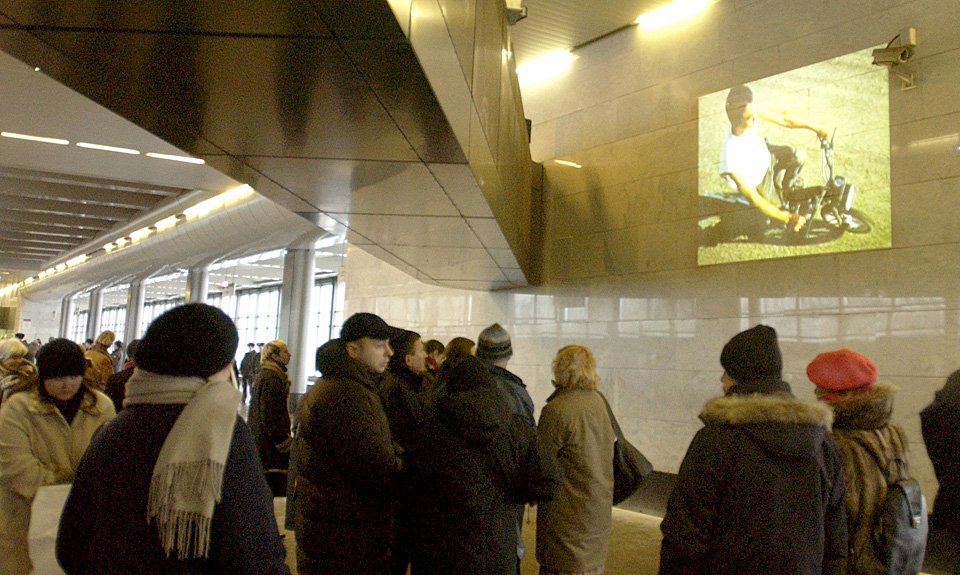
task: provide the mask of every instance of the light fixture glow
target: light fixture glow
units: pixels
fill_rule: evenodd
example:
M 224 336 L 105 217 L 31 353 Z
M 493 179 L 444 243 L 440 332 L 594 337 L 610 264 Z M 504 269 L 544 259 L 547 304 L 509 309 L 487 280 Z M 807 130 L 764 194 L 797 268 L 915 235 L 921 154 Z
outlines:
M 153 231 L 150 227 L 145 227 L 130 233 L 130 238 L 132 242 L 137 242 L 149 236 Z
M 66 262 L 67 267 L 73 267 L 83 263 L 89 259 L 86 254 L 83 254 L 71 259 Z
M 117 247 L 112 242 L 103 245 L 103 248 L 106 253 L 109 253 Z
M 635 21 L 643 30 L 652 30 L 662 28 L 676 23 L 693 16 L 705 10 L 712 0 L 674 0 L 674 1 L 656 8 L 638 16 Z
M 52 267 L 46 270 L 47 275 L 52 275 L 57 272 L 56 268 Z
M 581 165 L 574 162 L 562 160 L 554 160 L 554 162 L 558 164 L 575 168 L 579 169 L 583 167 Z
M 172 215 L 156 222 L 154 226 L 158 232 L 160 232 L 173 227 L 177 224 L 179 218 L 175 215 Z
M 48 275 L 46 271 L 41 271 L 40 273 L 39 271 L 38 277 L 39 279 L 43 279 L 44 278 Z
M 199 203 L 184 210 L 183 214 L 188 217 L 203 217 L 215 209 L 235 202 L 253 193 L 253 189 L 248 184 L 243 184 Z
M 517 73 L 519 82 L 526 85 L 535 84 L 559 75 L 568 69 L 577 56 L 568 50 L 558 50 L 527 62 L 517 67 Z
M 115 244 L 117 248 L 121 248 L 130 243 L 130 240 L 126 237 L 122 237 L 115 240 L 114 243 Z
M 32 284 L 35 280 L 35 278 L 31 277 L 29 277 L 24 280 L 23 281 L 24 285 L 28 285 Z
M 60 263 L 55 266 L 56 271 L 62 271 L 67 268 L 67 267 L 66 263 Z
M 86 142 L 77 142 L 76 146 L 83 148 L 90 149 L 120 153 L 131 155 L 139 155 L 140 153 L 138 150 L 90 143 Z
M 149 152 L 144 155 L 152 158 L 163 159 L 187 163 L 200 164 L 205 164 L 205 160 L 186 156 L 181 156 L 159 153 Z
M 9 138 L 48 143 L 62 145 L 68 145 L 69 141 L 64 139 L 44 137 L 10 132 L 0 132 L 0 136 Z

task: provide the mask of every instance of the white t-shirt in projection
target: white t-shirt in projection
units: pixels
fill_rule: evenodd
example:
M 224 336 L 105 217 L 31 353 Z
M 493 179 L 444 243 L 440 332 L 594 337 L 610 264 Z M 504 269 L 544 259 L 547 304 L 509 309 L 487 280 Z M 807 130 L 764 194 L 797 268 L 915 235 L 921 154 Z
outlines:
M 743 135 L 737 136 L 732 133 L 728 133 L 723 144 L 720 161 L 720 174 L 735 173 L 745 185 L 756 188 L 760 185 L 770 166 L 770 154 L 765 141 L 760 135 L 755 126 L 744 131 Z M 724 178 L 735 189 L 736 185 L 731 178 Z

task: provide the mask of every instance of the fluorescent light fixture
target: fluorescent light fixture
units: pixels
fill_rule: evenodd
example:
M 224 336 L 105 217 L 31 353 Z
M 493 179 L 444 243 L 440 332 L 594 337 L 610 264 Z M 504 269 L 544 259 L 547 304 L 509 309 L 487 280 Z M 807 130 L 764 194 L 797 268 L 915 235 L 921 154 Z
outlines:
M 78 256 L 67 261 L 66 264 L 69 268 L 83 263 L 89 259 L 86 253 Z
M 67 267 L 66 263 L 60 263 L 55 266 L 56 271 L 62 271 L 66 269 Z
M 46 270 L 47 275 L 52 275 L 57 272 L 56 268 L 52 267 Z
M 558 164 L 575 168 L 579 169 L 583 167 L 581 165 L 574 162 L 562 160 L 554 160 L 554 162 Z
M 525 84 L 534 84 L 557 76 L 566 71 L 577 56 L 568 50 L 562 49 L 547 54 L 527 62 L 517 67 L 516 71 L 518 76 L 519 82 Z
M 28 285 L 33 283 L 35 280 L 35 278 L 31 277 L 29 277 L 24 280 L 23 281 L 24 285 Z
M 712 0 L 675 0 L 651 10 L 637 17 L 635 21 L 643 30 L 654 30 L 674 24 L 691 17 L 705 10 Z
M 134 155 L 139 155 L 140 153 L 138 150 L 90 143 L 84 142 L 77 142 L 76 146 L 83 148 L 105 151 Z
M 157 232 L 160 232 L 173 227 L 177 224 L 179 218 L 175 215 L 172 215 L 156 222 L 154 226 Z
M 205 160 L 186 156 L 182 156 L 150 152 L 149 152 L 144 155 L 153 158 L 162 159 L 187 163 L 200 164 L 205 164 Z
M 69 141 L 64 139 L 43 137 L 9 132 L 0 132 L 0 136 L 10 138 L 47 143 L 63 145 L 68 145 Z
M 154 231 L 148 227 L 144 227 L 137 230 L 133 232 L 131 232 L 129 236 L 132 242 L 137 242 L 149 236 Z
M 126 237 L 122 237 L 115 240 L 114 243 L 115 244 L 117 248 L 121 248 L 125 246 L 126 244 L 130 243 L 130 240 Z
M 39 279 L 43 279 L 44 278 L 48 275 L 46 271 L 41 271 L 40 273 L 39 271 L 38 277 Z
M 117 247 L 112 242 L 103 245 L 103 248 L 106 253 L 109 253 Z
M 188 217 L 203 217 L 215 209 L 237 201 L 253 193 L 253 189 L 248 184 L 243 184 L 199 203 L 184 210 L 183 214 Z

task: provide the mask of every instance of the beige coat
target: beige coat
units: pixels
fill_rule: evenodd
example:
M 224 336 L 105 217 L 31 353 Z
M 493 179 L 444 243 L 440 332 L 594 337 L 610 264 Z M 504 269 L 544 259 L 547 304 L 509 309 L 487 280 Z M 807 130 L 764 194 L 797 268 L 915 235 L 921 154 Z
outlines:
M 41 400 L 36 389 L 14 394 L 4 402 L 0 414 L 0 574 L 13 575 L 29 573 L 32 567 L 29 557 L 28 536 L 32 500 L 40 486 L 70 482 L 82 456 L 97 429 L 116 415 L 111 399 L 99 392 L 95 392 L 96 402 L 86 399 L 70 425 L 55 406 Z
M 108 352 L 100 348 L 95 346 L 85 352 L 85 358 L 90 361 L 97 375 L 96 378 L 89 378 L 95 380 L 97 389 L 103 390 L 109 377 L 115 373 L 113 359 Z M 90 374 L 85 374 L 89 377 Z
M 563 572 L 582 572 L 592 570 L 604 565 L 612 519 L 614 431 L 603 399 L 597 392 L 585 390 L 558 390 L 543 408 L 538 424 L 538 431 L 543 449 L 548 449 L 555 454 L 563 467 L 564 481 L 559 494 L 553 501 L 539 504 L 537 514 L 537 560 L 543 566 Z

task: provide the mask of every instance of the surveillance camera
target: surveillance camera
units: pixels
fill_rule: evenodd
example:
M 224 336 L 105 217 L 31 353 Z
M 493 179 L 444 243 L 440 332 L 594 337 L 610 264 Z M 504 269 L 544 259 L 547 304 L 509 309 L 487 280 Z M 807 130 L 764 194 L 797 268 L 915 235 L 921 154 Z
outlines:
M 895 66 L 907 62 L 913 55 L 913 51 L 910 47 L 898 46 L 875 49 L 872 53 L 874 65 Z

